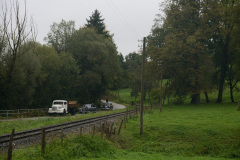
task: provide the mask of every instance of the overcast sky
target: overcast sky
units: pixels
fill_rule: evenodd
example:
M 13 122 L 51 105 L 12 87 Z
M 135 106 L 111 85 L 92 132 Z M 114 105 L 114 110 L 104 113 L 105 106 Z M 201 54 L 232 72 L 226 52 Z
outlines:
M 26 0 L 27 8 L 27 12 L 29 16 L 32 16 L 34 20 L 37 25 L 38 34 L 37 39 L 40 43 L 44 44 L 43 38 L 47 36 L 47 34 L 50 30 L 50 26 L 53 22 L 60 23 L 63 18 L 66 21 L 72 20 L 75 21 L 76 29 L 83 26 L 86 22 L 86 18 L 90 19 L 89 18 L 94 10 L 97 9 L 100 11 L 106 25 L 111 34 L 114 34 L 114 40 L 118 48 L 118 52 L 121 52 L 124 56 L 134 51 L 138 52 L 139 48 L 138 45 L 141 43 L 137 41 L 144 38 L 142 37 L 149 35 L 152 26 L 153 26 L 156 15 L 160 13 L 159 8 L 159 4 L 164 0 Z M 21 6 L 24 7 L 24 0 L 19 0 Z M 1 2 L 6 1 L 4 0 L 0 0 Z

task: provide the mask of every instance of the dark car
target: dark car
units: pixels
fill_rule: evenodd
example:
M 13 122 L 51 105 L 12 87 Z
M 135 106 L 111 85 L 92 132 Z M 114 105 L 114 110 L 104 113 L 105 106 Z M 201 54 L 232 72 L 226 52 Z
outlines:
M 91 112 L 96 113 L 97 109 L 95 105 L 93 104 L 84 104 L 82 108 L 79 109 L 79 113 L 88 114 L 86 113 Z
M 110 110 L 110 107 L 103 105 L 101 108 L 102 111 L 106 111 Z
M 103 104 L 101 108 L 102 111 L 106 111 L 114 109 L 113 108 L 113 107 L 112 103 L 106 103 L 108 102 L 104 103 Z

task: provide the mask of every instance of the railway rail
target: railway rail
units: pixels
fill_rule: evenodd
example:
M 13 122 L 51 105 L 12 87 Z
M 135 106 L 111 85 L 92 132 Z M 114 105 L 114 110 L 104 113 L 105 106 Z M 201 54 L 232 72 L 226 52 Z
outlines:
M 61 131 L 63 128 L 64 130 L 66 129 L 87 125 L 95 123 L 100 123 L 104 121 L 119 117 L 124 116 L 125 114 L 129 115 L 130 114 L 136 113 L 136 110 L 131 110 L 127 111 L 116 113 L 105 115 L 97 117 L 80 120 L 75 121 L 71 122 L 63 123 L 61 124 L 48 126 L 44 127 L 45 129 L 45 133 L 49 133 Z M 13 139 L 13 144 L 14 142 L 16 146 L 17 145 L 16 141 L 29 138 L 38 136 L 40 137 L 42 128 L 38 128 L 36 129 L 28 130 L 15 133 Z M 9 134 L 5 134 L 7 135 L 1 135 L 0 138 L 0 147 L 7 147 L 11 135 Z

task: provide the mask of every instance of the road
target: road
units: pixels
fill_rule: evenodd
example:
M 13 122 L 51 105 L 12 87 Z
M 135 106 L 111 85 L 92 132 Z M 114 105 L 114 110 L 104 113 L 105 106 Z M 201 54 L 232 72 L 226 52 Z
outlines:
M 45 117 L 37 117 L 23 118 L 8 119 L 0 119 L 0 121 L 11 121 L 26 120 L 33 120 L 40 119 L 49 118 L 49 116 Z M 126 108 L 126 106 L 112 102 L 109 102 L 111 101 L 108 102 L 113 104 L 113 110 L 117 110 Z M 104 103 L 107 101 L 103 100 L 101 101 Z
M 113 110 L 117 110 L 126 108 L 126 106 L 112 102 L 109 101 L 108 103 L 112 103 L 113 107 Z M 106 103 L 106 101 L 104 100 L 101 101 L 104 103 Z

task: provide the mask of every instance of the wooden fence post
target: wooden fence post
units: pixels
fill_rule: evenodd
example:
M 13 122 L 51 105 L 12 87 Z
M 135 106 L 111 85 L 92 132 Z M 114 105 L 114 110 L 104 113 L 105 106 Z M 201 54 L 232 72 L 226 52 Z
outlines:
M 83 133 L 83 127 L 80 127 L 80 135 L 84 134 Z
M 61 127 L 61 145 L 63 142 L 63 127 Z
M 110 131 L 109 134 L 109 139 L 111 136 L 113 127 L 114 123 L 114 121 L 111 125 Z
M 128 122 L 128 110 L 127 108 L 126 115 L 126 122 Z
M 93 126 L 93 134 L 95 134 L 95 123 Z
M 12 132 L 10 136 L 8 150 L 8 156 L 7 160 L 12 160 L 12 152 L 13 148 L 12 144 L 15 130 L 16 129 L 12 129 Z
M 122 119 L 118 132 L 119 135 L 120 133 L 123 121 Z
M 45 129 L 43 126 L 41 129 L 41 153 L 44 154 L 45 152 L 45 147 L 46 143 L 45 138 Z
M 101 137 L 103 137 L 104 127 L 104 123 L 102 123 L 101 132 Z

